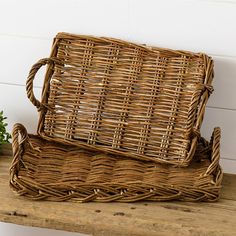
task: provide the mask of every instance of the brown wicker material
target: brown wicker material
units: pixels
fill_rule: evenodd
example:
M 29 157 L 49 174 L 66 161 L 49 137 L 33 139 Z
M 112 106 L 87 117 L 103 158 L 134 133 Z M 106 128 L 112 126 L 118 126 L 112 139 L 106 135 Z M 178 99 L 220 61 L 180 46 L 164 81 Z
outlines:
M 77 147 L 44 140 L 38 136 L 32 135 L 28 135 L 26 130 L 21 124 L 16 124 L 13 131 L 13 151 L 14 159 L 10 171 L 11 172 L 10 183 L 11 188 L 18 194 L 34 200 L 71 201 L 87 202 L 89 201 L 108 202 L 112 201 L 127 202 L 132 202 L 141 200 L 160 201 L 172 200 L 191 201 L 214 201 L 218 199 L 221 186 L 222 176 L 222 171 L 219 165 L 220 149 L 220 129 L 215 127 L 210 144 L 202 138 L 201 138 L 193 161 L 188 168 L 174 167 L 173 165 L 159 164 L 154 162 L 137 160 L 130 158 L 87 151 Z
M 27 83 L 27 95 L 40 112 L 40 116 L 38 128 L 38 134 L 45 139 L 79 146 L 86 149 L 101 150 L 110 153 L 158 162 L 187 166 L 195 153 L 199 131 L 203 118 L 206 103 L 212 89 L 211 84 L 213 76 L 213 60 L 205 54 L 143 46 L 115 39 L 73 35 L 65 33 L 59 33 L 55 38 L 50 58 L 42 59 L 31 68 Z M 41 103 L 36 99 L 33 92 L 33 80 L 39 68 L 48 63 Z

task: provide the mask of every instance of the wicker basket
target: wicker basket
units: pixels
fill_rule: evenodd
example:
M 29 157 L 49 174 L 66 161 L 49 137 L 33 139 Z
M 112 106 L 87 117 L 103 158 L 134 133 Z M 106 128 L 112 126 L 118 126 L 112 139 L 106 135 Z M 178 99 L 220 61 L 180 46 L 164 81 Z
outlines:
M 210 144 L 202 138 L 201 138 L 196 151 L 194 160 L 188 168 L 175 167 L 172 165 L 160 164 L 149 161 L 143 161 L 130 158 L 93 152 L 76 147 L 43 140 L 40 136 L 28 135 L 26 130 L 21 124 L 16 124 L 13 131 L 13 151 L 14 159 L 10 171 L 10 187 L 18 194 L 31 199 L 38 200 L 44 199 L 54 201 L 73 201 L 86 202 L 90 201 L 107 202 L 113 201 L 126 202 L 132 202 L 141 200 L 160 201 L 174 200 L 189 201 L 214 201 L 218 199 L 221 186 L 222 176 L 222 171 L 219 165 L 220 149 L 220 129 L 215 127 Z
M 38 128 L 38 134 L 45 139 L 74 145 L 91 150 L 101 150 L 106 152 L 145 160 L 187 166 L 195 153 L 199 131 L 203 118 L 206 103 L 212 89 L 211 84 L 213 76 L 213 60 L 205 54 L 198 54 L 189 52 L 143 46 L 115 39 L 73 35 L 59 32 L 54 41 L 50 58 L 42 59 L 31 68 L 27 83 L 27 95 L 40 112 L 40 116 Z M 41 102 L 36 99 L 33 92 L 33 80 L 39 68 L 44 64 L 49 64 L 46 73 Z

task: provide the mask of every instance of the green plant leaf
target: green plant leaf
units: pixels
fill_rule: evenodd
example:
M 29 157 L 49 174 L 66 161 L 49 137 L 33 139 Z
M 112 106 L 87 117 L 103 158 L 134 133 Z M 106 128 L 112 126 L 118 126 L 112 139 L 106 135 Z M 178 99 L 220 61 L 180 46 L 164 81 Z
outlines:
M 0 111 L 0 145 L 4 143 L 8 143 L 10 138 L 11 138 L 11 135 L 7 132 L 6 128 L 8 124 L 4 122 L 6 121 L 5 120 L 8 118 L 3 116 L 3 111 Z

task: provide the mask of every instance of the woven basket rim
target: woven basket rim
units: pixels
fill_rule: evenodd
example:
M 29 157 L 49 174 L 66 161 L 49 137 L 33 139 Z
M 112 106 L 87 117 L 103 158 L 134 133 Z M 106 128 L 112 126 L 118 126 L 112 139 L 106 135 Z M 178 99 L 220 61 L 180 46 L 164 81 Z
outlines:
M 139 47 L 146 50 L 151 51 L 154 49 L 154 50 L 159 51 L 159 50 L 173 53 L 173 54 L 176 53 L 176 55 L 187 55 L 191 57 L 201 57 L 205 55 L 206 56 L 209 58 L 213 58 L 212 57 L 203 52 L 196 52 L 188 50 L 172 49 L 163 47 L 159 47 L 154 45 L 149 45 L 143 44 L 136 42 L 129 42 L 130 46 L 133 47 Z M 89 38 L 93 40 L 104 40 L 104 42 L 108 42 L 106 41 L 111 40 L 115 42 L 116 43 L 127 44 L 127 41 L 124 40 L 119 38 L 104 36 L 97 36 L 86 34 L 78 34 L 66 32 L 58 32 L 54 38 L 54 40 L 57 39 L 74 39 L 78 37 L 86 39 Z

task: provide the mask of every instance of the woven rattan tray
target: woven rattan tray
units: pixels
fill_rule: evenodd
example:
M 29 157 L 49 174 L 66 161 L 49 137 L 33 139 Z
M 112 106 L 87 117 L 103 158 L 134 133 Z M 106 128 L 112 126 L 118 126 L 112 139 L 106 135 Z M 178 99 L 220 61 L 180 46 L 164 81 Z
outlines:
M 13 151 L 14 159 L 11 168 L 10 187 L 18 194 L 34 200 L 39 200 L 43 199 L 55 201 L 79 201 L 83 202 L 92 201 L 107 202 L 111 201 L 130 202 L 141 200 L 162 201 L 170 200 L 193 201 L 214 201 L 218 199 L 221 186 L 222 176 L 222 171 L 219 165 L 220 149 L 220 129 L 215 127 L 210 144 L 202 138 L 201 138 L 196 151 L 194 160 L 188 168 L 175 167 L 172 165 L 160 164 L 148 161 L 137 160 L 130 158 L 87 151 L 77 147 L 59 144 L 55 142 L 46 141 L 38 136 L 32 135 L 28 135 L 26 130 L 21 124 L 16 124 L 13 131 Z
M 100 150 L 110 153 L 158 162 L 176 164 L 185 167 L 191 160 L 195 151 L 200 128 L 203 118 L 206 103 L 212 89 L 211 84 L 213 76 L 213 60 L 205 54 L 150 47 L 140 45 L 115 39 L 73 35 L 59 32 L 54 41 L 50 58 L 42 59 L 31 68 L 27 83 L 27 95 L 40 112 L 40 116 L 38 128 L 38 134 L 45 139 L 79 146 L 87 149 Z M 33 92 L 33 80 L 39 68 L 44 64 L 49 64 L 46 73 L 41 102 L 36 99 Z

